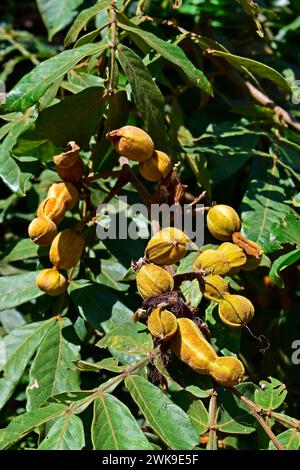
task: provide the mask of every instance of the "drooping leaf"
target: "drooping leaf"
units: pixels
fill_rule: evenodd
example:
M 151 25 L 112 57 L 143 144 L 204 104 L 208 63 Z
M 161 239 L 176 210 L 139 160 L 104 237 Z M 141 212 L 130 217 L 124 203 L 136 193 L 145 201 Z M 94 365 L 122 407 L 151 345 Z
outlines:
M 10 397 L 19 381 L 27 365 L 40 343 L 45 333 L 50 327 L 50 321 L 44 321 L 42 322 L 36 322 L 16 328 L 8 335 L 3 339 L 5 358 L 4 364 L 1 368 L 4 374 L 0 379 L 0 410 Z
M 152 447 L 138 425 L 135 419 L 132 415 L 128 407 L 115 397 L 109 394 L 104 393 L 96 398 L 94 404 L 94 414 L 92 426 L 92 439 L 94 450 L 151 450 Z
M 282 288 L 284 288 L 284 282 L 280 274 L 280 271 L 293 264 L 299 260 L 300 258 L 300 249 L 297 249 L 279 257 L 275 260 L 269 273 L 272 282 Z
M 139 37 L 168 61 L 179 67 L 189 80 L 195 85 L 210 95 L 213 95 L 212 86 L 205 76 L 202 71 L 196 68 L 193 64 L 187 57 L 180 47 L 172 43 L 163 40 L 151 33 L 140 28 L 134 27 L 124 22 L 121 16 L 118 16 L 118 26 L 131 34 L 131 35 Z
M 30 412 L 23 413 L 23 414 L 14 418 L 6 428 L 0 430 L 0 449 L 2 450 L 6 449 L 10 447 L 15 443 L 20 440 L 36 428 L 54 418 L 64 414 L 65 406 L 60 404 L 51 404 L 46 407 L 34 410 Z
M 156 148 L 162 149 L 162 150 L 166 148 L 166 136 L 164 128 L 164 98 L 160 90 L 156 84 L 147 68 L 139 57 L 134 51 L 123 45 L 118 46 L 118 58 L 126 76 L 131 86 L 133 96 L 136 106 L 144 121 L 146 129 L 154 140 Z
M 50 396 L 60 393 L 78 389 L 79 387 L 79 376 L 76 370 L 71 370 L 72 365 L 72 361 L 79 359 L 79 347 L 71 343 L 64 338 L 64 328 L 70 324 L 69 320 L 64 321 L 59 319 L 53 323 L 44 336 L 30 369 L 29 376 L 29 384 L 27 388 L 27 410 L 29 411 L 38 407 Z
M 135 375 L 131 375 L 125 378 L 125 384 L 132 397 L 139 407 L 147 421 L 154 431 L 167 446 L 168 448 L 176 450 L 191 450 L 198 444 L 198 435 L 195 428 L 192 424 L 189 418 L 183 410 L 176 405 L 157 387 L 151 384 L 145 378 Z
M 280 248 L 280 244 L 273 236 L 271 230 L 272 224 L 276 224 L 285 219 L 286 215 L 291 213 L 292 209 L 288 205 L 283 202 L 286 200 L 284 189 L 280 183 L 278 171 L 274 165 L 267 173 L 251 180 L 242 202 L 241 213 L 243 225 L 243 232 L 246 237 L 258 244 L 262 246 L 263 250 L 268 254 Z
M 107 47 L 107 44 L 97 43 L 84 45 L 73 50 L 67 50 L 60 53 L 53 57 L 42 62 L 27 74 L 23 76 L 11 91 L 7 94 L 5 102 L 0 108 L 0 112 L 23 111 L 37 102 L 53 82 L 64 75 L 76 65 L 80 61 L 86 57 L 95 54 L 102 54 Z
M 257 32 L 260 37 L 264 37 L 264 32 L 261 24 L 259 20 L 259 15 L 261 11 L 260 8 L 257 3 L 256 3 L 252 0 L 237 0 L 241 5 L 246 13 L 248 15 L 252 16 L 253 20 L 255 23 L 257 29 L 256 33 Z
M 255 60 L 235 55 L 225 52 L 218 50 L 213 50 L 209 52 L 214 56 L 217 56 L 222 58 L 231 64 L 239 70 L 243 70 L 243 66 L 244 67 L 254 74 L 259 76 L 259 77 L 267 79 L 271 81 L 280 88 L 286 92 L 291 93 L 291 90 L 289 85 L 283 76 L 277 71 L 269 66 Z
M 31 176 L 31 174 L 22 173 L 20 168 L 18 164 L 12 155 L 12 150 L 15 145 L 20 134 L 26 130 L 30 123 L 30 120 L 23 117 L 22 119 L 18 119 L 15 123 L 11 128 L 9 133 L 0 145 L 0 176 L 4 183 L 14 192 L 19 192 L 24 195 L 25 193 L 25 185 L 28 180 Z
M 90 87 L 74 95 L 67 97 L 62 101 L 43 110 L 39 115 L 36 121 L 34 129 L 31 129 L 21 135 L 15 150 L 16 154 L 23 154 L 35 156 L 41 159 L 41 152 L 39 147 L 46 141 L 47 147 L 52 144 L 54 150 L 51 152 L 45 152 L 46 156 L 42 159 L 47 160 L 52 159 L 54 151 L 59 152 L 60 149 L 66 148 L 69 141 L 75 140 L 80 147 L 85 147 L 89 142 L 102 116 L 105 104 L 105 100 L 103 97 L 103 90 L 98 87 Z
M 67 46 L 76 41 L 81 30 L 85 28 L 89 21 L 94 17 L 101 11 L 110 7 L 111 3 L 109 0 L 99 0 L 94 5 L 89 8 L 82 10 L 77 17 L 73 23 L 66 36 L 64 42 L 66 46 Z
M 83 3 L 83 0 L 37 0 L 37 5 L 41 14 L 43 20 L 48 30 L 49 41 L 51 40 L 56 33 L 60 31 L 71 22 L 74 17 L 76 13 L 77 8 Z
M 286 397 L 287 393 L 286 387 L 283 383 L 273 377 L 269 377 L 270 381 L 260 381 L 260 387 L 255 390 L 254 398 L 256 403 L 263 408 L 267 410 L 274 410 L 278 408 L 284 401 Z
M 25 273 L 12 275 L 8 276 L 4 276 L 0 278 L 0 310 L 8 309 L 17 306 L 34 299 L 42 295 L 44 293 L 36 286 L 36 282 L 37 272 L 27 272 Z
M 85 444 L 85 438 L 82 420 L 76 415 L 69 413 L 65 413 L 64 415 L 53 420 L 53 423 L 49 423 L 51 426 L 46 436 L 39 445 L 38 450 L 81 450 Z

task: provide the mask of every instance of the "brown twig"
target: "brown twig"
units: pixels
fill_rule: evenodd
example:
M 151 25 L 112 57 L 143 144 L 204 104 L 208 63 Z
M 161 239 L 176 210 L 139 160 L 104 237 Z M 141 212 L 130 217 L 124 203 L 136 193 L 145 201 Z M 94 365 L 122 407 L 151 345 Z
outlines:
M 211 450 L 215 450 L 216 430 L 216 425 L 217 403 L 217 390 L 213 389 L 210 400 L 209 407 L 209 430 L 208 445 L 208 449 Z
M 111 95 L 113 94 L 113 85 L 115 66 L 115 53 L 117 46 L 116 40 L 117 36 L 117 29 L 116 8 L 116 4 L 115 0 L 111 0 L 111 6 L 110 10 L 111 18 L 111 40 L 112 38 L 111 45 L 111 52 L 110 73 L 108 87 L 108 94 Z
M 236 389 L 232 388 L 231 390 L 233 394 L 241 400 L 248 408 L 255 417 L 277 449 L 280 450 L 284 450 L 284 448 L 277 438 L 260 413 L 264 411 L 260 408 L 260 407 L 240 393 Z M 272 416 L 271 414 L 270 412 L 270 416 Z

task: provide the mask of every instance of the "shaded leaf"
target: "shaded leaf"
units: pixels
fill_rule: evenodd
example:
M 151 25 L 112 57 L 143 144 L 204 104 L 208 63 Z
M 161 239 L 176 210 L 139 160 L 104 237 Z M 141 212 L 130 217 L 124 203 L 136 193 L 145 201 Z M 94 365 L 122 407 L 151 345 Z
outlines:
M 52 419 L 58 416 L 63 414 L 65 410 L 65 406 L 58 404 L 51 404 L 47 406 L 30 412 L 27 412 L 14 418 L 6 428 L 0 430 L 0 449 L 6 449 L 12 446 L 13 444 L 22 439 L 29 433 L 38 427 Z
M 135 375 L 126 377 L 125 382 L 126 387 L 144 415 L 147 421 L 154 431 L 167 446 L 168 448 L 178 450 L 189 450 L 194 448 L 198 442 L 198 436 L 196 431 L 189 418 L 183 410 L 176 405 L 157 387 L 151 384 L 145 378 Z
M 4 252 L 0 256 L 1 262 L 5 263 L 9 263 L 20 260 L 34 258 L 40 256 L 47 255 L 47 249 L 39 247 L 39 246 L 33 243 L 31 239 L 22 239 L 9 244 L 6 244 L 6 248 Z
M 95 16 L 101 11 L 110 7 L 111 3 L 109 0 L 99 0 L 94 5 L 89 8 L 82 10 L 77 17 L 73 23 L 66 36 L 64 42 L 66 46 L 67 46 L 76 41 L 81 30 L 85 28 L 90 20 Z
M 283 446 L 285 450 L 299 450 L 300 448 L 300 434 L 299 430 L 295 429 L 289 429 L 285 431 L 284 431 L 276 436 L 279 441 Z M 272 441 L 270 441 L 269 446 L 269 450 L 277 450 L 277 449 Z
M 3 339 L 5 348 L 6 360 L 2 369 L 4 373 L 3 377 L 0 380 L 0 409 L 2 408 L 13 392 L 23 373 L 27 365 L 40 343 L 45 333 L 50 327 L 51 323 L 47 320 L 42 322 L 34 322 L 15 329 Z
M 23 111 L 37 102 L 53 82 L 64 75 L 76 65 L 79 61 L 88 56 L 95 54 L 101 54 L 107 47 L 107 45 L 98 43 L 99 44 L 90 44 L 84 45 L 73 50 L 67 50 L 60 53 L 53 57 L 42 62 L 27 74 L 23 76 L 11 91 L 7 94 L 5 102 L 0 108 L 1 112 Z
M 82 4 L 84 0 L 37 0 L 37 5 L 41 14 L 43 20 L 48 30 L 49 41 L 51 40 L 55 34 L 61 30 L 71 22 L 76 13 L 76 10 L 80 4 Z
M 196 429 L 199 435 L 204 433 L 208 430 L 209 422 L 209 415 L 202 401 L 200 400 L 194 400 L 188 409 L 187 413 Z
M 298 249 L 281 256 L 275 260 L 269 273 L 272 282 L 282 288 L 284 288 L 284 283 L 280 273 L 282 270 L 298 261 L 300 258 L 300 249 Z
M 27 388 L 27 410 L 31 410 L 37 408 L 50 396 L 60 393 L 78 389 L 79 387 L 79 376 L 77 370 L 71 370 L 72 365 L 72 361 L 79 359 L 79 346 L 76 346 L 68 341 L 63 337 L 63 329 L 71 323 L 66 319 L 59 319 L 52 324 L 43 338 L 29 372 L 29 384 Z
M 94 402 L 94 415 L 92 425 L 92 440 L 94 449 L 99 450 L 149 450 L 153 448 L 137 424 L 128 407 L 115 397 L 106 393 L 97 397 Z
M 84 447 L 85 441 L 84 430 L 82 420 L 77 416 L 70 413 L 65 413 L 63 416 L 56 418 L 54 422 L 49 424 L 51 426 L 46 436 L 39 445 L 38 450 L 80 450 Z
M 36 286 L 36 282 L 37 272 L 27 272 L 25 273 L 12 275 L 8 276 L 4 276 L 0 278 L 0 310 L 5 310 L 17 306 L 34 299 L 42 295 L 44 293 Z

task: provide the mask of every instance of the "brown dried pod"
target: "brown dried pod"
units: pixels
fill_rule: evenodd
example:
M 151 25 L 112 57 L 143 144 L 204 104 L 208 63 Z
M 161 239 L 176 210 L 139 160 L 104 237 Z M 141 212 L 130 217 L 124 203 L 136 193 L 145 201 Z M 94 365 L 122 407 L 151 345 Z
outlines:
M 169 156 L 165 153 L 156 149 L 148 160 L 140 162 L 139 165 L 139 170 L 142 176 L 147 180 L 153 182 L 157 182 L 167 177 L 167 176 L 171 170 L 172 166 L 172 162 Z
M 32 241 L 38 245 L 46 247 L 50 245 L 57 233 L 57 229 L 56 225 L 53 221 L 46 217 L 38 217 L 33 219 L 28 228 L 28 234 Z
M 247 255 L 259 258 L 262 256 L 263 252 L 262 248 L 254 242 L 250 240 L 245 237 L 239 232 L 235 232 L 234 234 L 233 232 L 232 238 L 233 242 L 242 249 Z
M 150 158 L 154 151 L 154 144 L 150 136 L 146 132 L 139 128 L 134 126 L 127 125 L 119 129 L 110 131 L 106 134 L 106 138 L 111 141 L 116 151 L 121 155 L 126 157 L 131 160 L 141 162 L 146 160 Z
M 83 162 L 81 158 L 79 158 L 71 167 L 64 169 L 66 168 L 61 168 L 57 166 L 56 165 L 56 170 L 59 176 L 65 181 L 71 182 L 74 183 L 78 183 L 81 179 L 83 176 L 85 171 L 85 167 Z
M 151 334 L 156 338 L 160 340 L 167 341 L 176 333 L 177 327 L 177 319 L 175 315 L 169 311 L 162 308 L 162 307 L 158 307 L 153 310 L 149 317 L 147 322 L 147 326 Z
M 45 269 L 39 272 L 38 277 L 37 275 L 36 283 L 39 288 L 50 296 L 56 296 L 60 295 L 66 291 L 68 286 L 67 279 L 54 267 L 49 269 Z
M 59 224 L 63 218 L 65 214 L 65 206 L 66 205 L 61 202 L 60 198 L 56 199 L 56 198 L 47 197 L 46 199 L 41 202 L 38 208 L 37 212 L 37 216 L 40 217 L 47 217 L 51 219 L 55 224 Z
M 145 255 L 151 262 L 161 266 L 166 265 L 170 265 L 178 262 L 182 258 L 186 255 L 187 250 L 187 246 L 190 241 L 188 237 L 180 230 L 172 227 L 168 227 L 161 230 L 154 235 L 148 243 L 145 251 Z
M 65 229 L 57 234 L 52 243 L 50 249 L 49 256 L 51 263 L 59 269 L 69 269 L 75 267 L 79 260 L 82 254 L 85 245 L 85 241 L 81 234 L 72 229 Z
M 240 328 L 244 326 L 250 321 L 251 321 L 254 315 L 254 307 L 252 303 L 244 296 L 238 295 L 225 294 L 219 305 L 218 311 L 220 318 L 223 322 L 229 326 L 233 327 Z
M 58 167 L 62 169 L 67 169 L 71 167 L 78 161 L 80 148 L 74 141 L 70 141 L 67 146 L 72 147 L 67 152 L 63 152 L 60 154 L 54 156 L 53 159 L 54 162 L 56 167 Z
M 159 266 L 152 264 L 148 264 L 143 266 L 138 272 L 136 276 L 137 289 L 140 295 L 145 299 L 151 296 L 156 296 L 168 292 L 172 291 L 174 286 L 174 282 L 173 278 L 166 270 Z
M 224 241 L 231 240 L 233 232 L 239 232 L 241 228 L 241 222 L 239 216 L 235 210 L 231 207 L 227 205 L 220 204 L 216 204 L 210 208 L 207 214 L 207 225 L 210 232 L 213 236 L 219 240 Z

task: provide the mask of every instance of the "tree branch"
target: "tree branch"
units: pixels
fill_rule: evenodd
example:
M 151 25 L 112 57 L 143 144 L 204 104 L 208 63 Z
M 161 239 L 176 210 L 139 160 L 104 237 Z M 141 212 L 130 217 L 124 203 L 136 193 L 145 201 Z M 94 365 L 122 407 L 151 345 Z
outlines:
M 113 83 L 115 67 L 115 53 L 117 45 L 116 41 L 117 31 L 116 9 L 116 4 L 115 0 L 111 0 L 111 6 L 110 10 L 111 18 L 111 33 L 112 37 L 111 48 L 111 55 L 110 70 L 110 74 L 108 86 L 108 94 L 111 95 L 113 94 Z
M 208 449 L 211 450 L 215 450 L 216 430 L 216 425 L 217 403 L 217 392 L 214 387 L 214 389 L 211 396 L 209 406 L 209 430 L 208 445 Z

